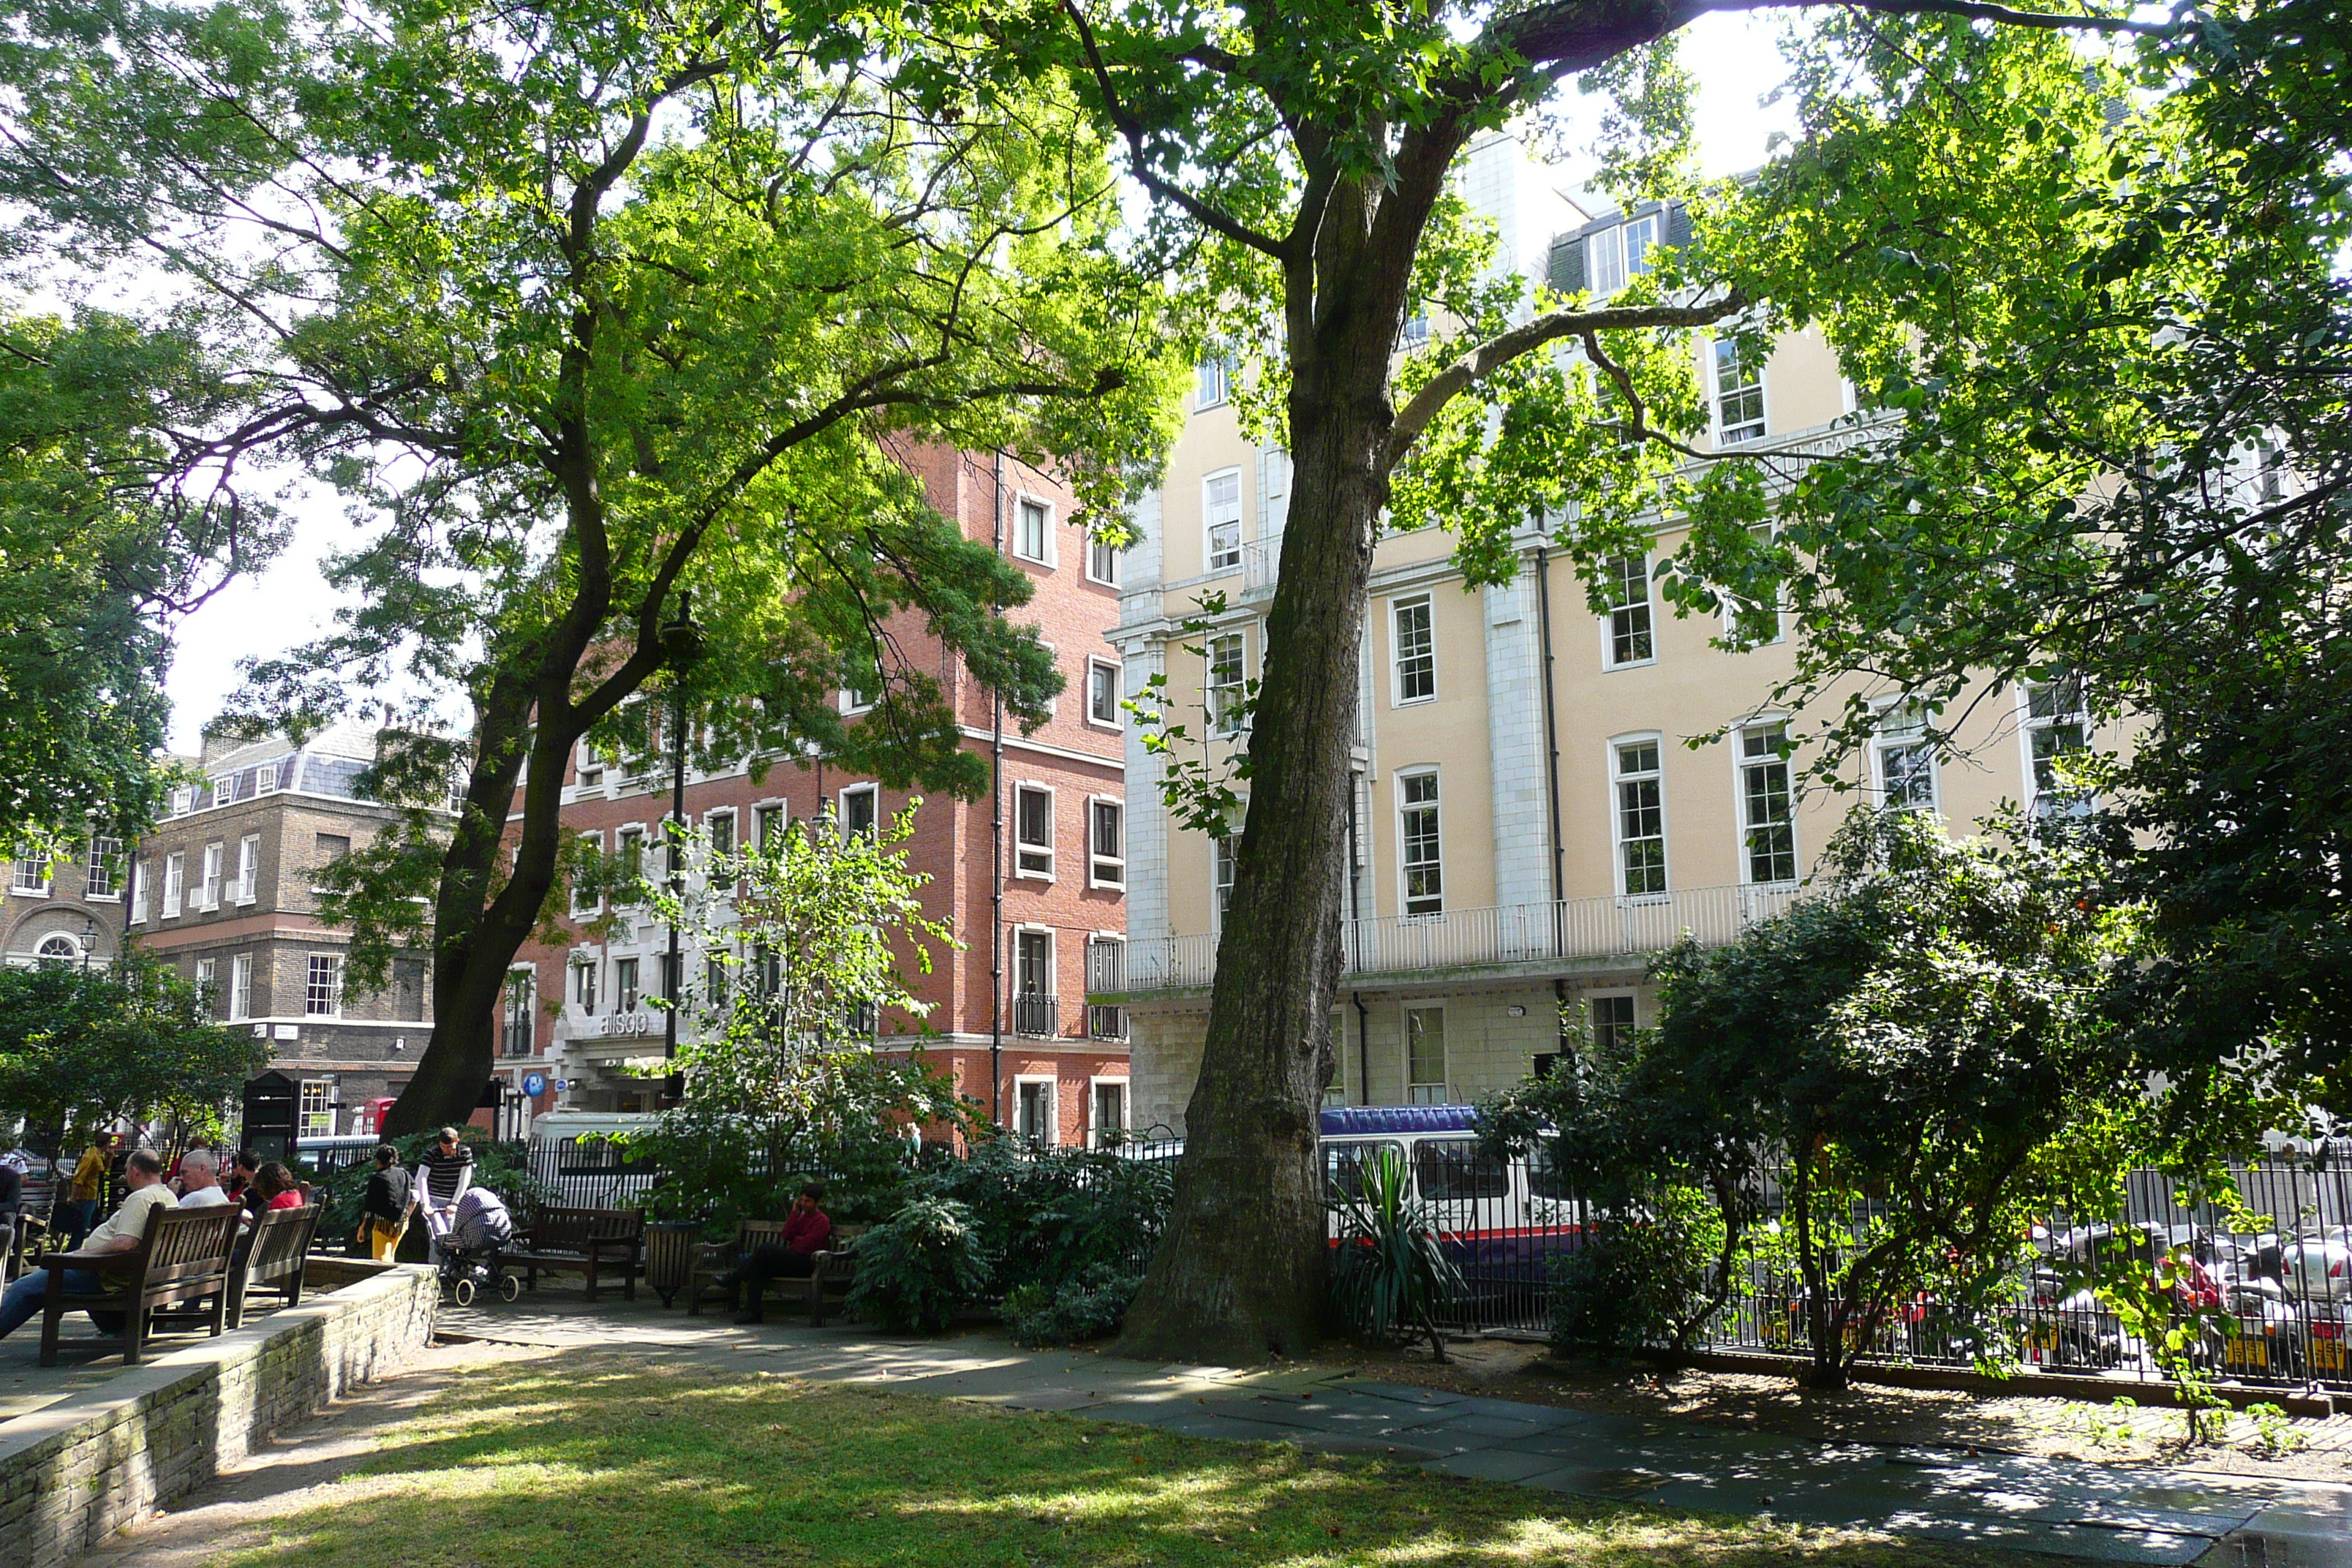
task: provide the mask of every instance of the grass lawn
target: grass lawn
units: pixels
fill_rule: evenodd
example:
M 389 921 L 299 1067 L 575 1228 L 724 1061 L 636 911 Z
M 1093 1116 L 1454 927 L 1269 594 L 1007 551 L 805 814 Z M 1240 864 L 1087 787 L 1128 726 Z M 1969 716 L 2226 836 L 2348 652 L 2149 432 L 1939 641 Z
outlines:
M 1146 1428 L 745 1373 L 724 1377 L 706 1367 L 655 1367 L 607 1353 L 477 1367 L 420 1415 L 387 1428 L 334 1500 L 283 1520 L 268 1544 L 217 1557 L 219 1563 L 487 1568 L 545 1564 L 699 1568 L 701 1564 L 1108 1565 L 1239 1565 L 1591 1563 L 1945 1565 L 2020 1560 L 1747 1520 L 1674 1515 L 1439 1476 L 1395 1463 L 1167 1436 Z

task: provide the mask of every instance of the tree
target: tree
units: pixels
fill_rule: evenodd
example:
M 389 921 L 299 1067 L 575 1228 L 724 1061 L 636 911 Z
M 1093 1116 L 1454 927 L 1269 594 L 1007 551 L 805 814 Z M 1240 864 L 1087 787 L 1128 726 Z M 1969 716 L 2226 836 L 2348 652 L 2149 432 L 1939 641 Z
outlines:
M 215 1124 L 247 1079 L 268 1065 L 268 1047 L 247 1030 L 219 1026 L 211 1020 L 212 998 L 168 966 L 132 952 L 113 966 L 98 968 L 57 964 L 0 969 L 0 1114 L 23 1117 L 26 1127 L 62 1137 L 70 1128 L 100 1129 L 124 1117 L 166 1118 L 199 1125 Z
M 2341 896 L 2344 789 L 2331 742 L 2349 702 L 2344 567 L 2352 497 L 2352 293 L 2339 264 L 2352 220 L 2344 170 L 2352 123 L 2339 79 L 2349 13 L 2339 0 L 2249 0 L 2151 39 L 2095 118 L 2062 80 L 2021 81 L 2011 53 L 1967 37 L 1868 38 L 1808 61 L 1799 93 L 1809 152 L 1769 174 L 1745 227 L 1723 234 L 1717 258 L 1743 286 L 1780 301 L 1790 324 L 1818 321 L 1874 397 L 1905 417 L 1873 451 L 1811 466 L 1780 507 L 1778 548 L 1696 534 L 1683 572 L 1788 604 L 1800 632 L 1800 669 L 1775 701 L 1801 706 L 1859 669 L 1914 694 L 1930 712 L 1962 713 L 2028 680 L 2103 727 L 2129 757 L 2067 782 L 2089 811 L 2094 784 L 2115 825 L 2112 898 L 2149 902 L 2147 963 L 2121 973 L 2114 1006 L 2133 1024 L 2144 1068 L 2162 1076 L 2168 1141 L 2189 1164 L 2204 1164 L 2317 1106 L 2352 1115 L 2352 922 Z M 1823 766 L 1861 737 L 1872 717 L 1858 702 L 1834 716 Z M 1917 147 L 1967 148 L 1927 177 Z M 1987 200 L 1931 199 L 1973 184 Z
M 1171 1225 L 1126 1335 L 1140 1354 L 1251 1360 L 1312 1342 L 1320 1302 L 1326 1213 L 1315 1114 L 1332 1068 L 1328 1020 L 1341 963 L 1342 841 L 1364 609 L 1373 548 L 1388 518 L 1456 527 L 1474 582 L 1516 570 L 1508 536 L 1539 511 L 1562 518 L 1561 544 L 1585 566 L 1621 548 L 1683 457 L 1703 411 L 1679 332 L 1738 319 L 1745 300 L 1701 258 L 1717 225 L 1702 204 L 1698 242 L 1608 306 L 1542 296 L 1526 311 L 1510 289 L 1478 285 L 1480 247 L 1448 185 L 1456 159 L 1479 132 L 1540 113 L 1566 79 L 1582 71 L 1622 91 L 1627 132 L 1608 173 L 1623 191 L 1675 185 L 1689 91 L 1673 66 L 1672 35 L 1710 5 L 1572 0 L 1407 8 L 1065 3 L 1004 19 L 992 7 L 933 6 L 971 38 L 974 59 L 1067 73 L 1124 146 L 1129 171 L 1151 196 L 1165 264 L 1181 269 L 1234 353 L 1256 353 L 1257 379 L 1244 393 L 1287 448 L 1296 471 L 1246 761 L 1248 799 Z M 1967 17 L 2049 35 L 2046 60 L 2067 56 L 2057 30 L 2131 32 L 2147 25 L 2096 14 L 2040 15 L 1965 0 L 1862 0 L 1848 9 L 1865 22 Z M 1752 464 L 1732 460 L 1673 488 L 1675 504 L 1727 522 L 1759 517 L 1765 487 Z M 1420 310 L 1460 324 L 1424 351 L 1398 357 L 1400 329 Z
M 782 1215 L 803 1178 L 824 1175 L 848 1213 L 887 1214 L 907 1173 L 907 1135 L 920 1127 L 970 1137 L 977 1128 L 947 1077 L 922 1058 L 884 1059 L 867 1049 L 853 1019 L 864 1008 L 919 1021 L 929 1007 L 909 989 L 908 972 L 929 973 L 929 943 L 954 944 L 949 928 L 921 913 L 920 890 L 929 879 L 905 864 L 919 799 L 870 836 L 841 833 L 828 815 L 718 857 L 698 838 L 702 886 L 683 895 L 640 882 L 631 894 L 688 931 L 703 976 L 668 1002 L 691 1016 L 679 1047 L 686 1099 L 629 1143 L 667 1173 L 659 1202 L 671 1215 L 722 1223 Z
M 1084 118 L 1045 85 L 915 103 L 821 7 L 797 19 L 761 8 L 659 7 L 611 0 L 561 13 L 477 4 L 206 9 L 127 0 L 95 13 L 36 13 L 0 62 L 26 112 L 0 161 L 0 189 L 87 259 L 146 258 L 176 288 L 238 307 L 241 359 L 266 395 L 215 449 L 297 458 L 331 478 L 375 531 L 329 573 L 357 602 L 335 634 L 257 670 L 232 725 L 303 729 L 375 705 L 395 674 L 419 697 L 368 787 L 420 813 L 347 868 L 335 913 L 356 921 L 353 975 L 431 926 L 436 1031 L 385 1130 L 459 1120 L 479 1093 L 508 965 L 568 872 L 559 792 L 580 742 L 650 751 L 653 696 L 678 699 L 711 727 L 705 759 L 822 751 L 894 783 L 977 788 L 943 676 L 909 665 L 894 639 L 901 616 L 927 627 L 1021 723 L 1037 722 L 1058 679 L 1034 631 L 1008 622 L 1026 578 L 930 512 L 899 458 L 925 442 L 1055 464 L 1100 515 L 1124 500 L 1166 416 L 1156 288 L 1112 255 L 1113 184 Z M 878 687 L 877 710 L 845 726 L 833 694 Z M 455 799 L 458 815 L 445 839 L 421 812 Z M 431 722 L 443 701 L 467 715 L 456 735 Z
M 1786 913 L 1712 951 L 1686 942 L 1657 961 L 1661 1020 L 1626 1060 L 1526 1083 L 1496 1110 L 1493 1136 L 1518 1145 L 1546 1141 L 1565 1176 L 1591 1192 L 1610 1240 L 1677 1212 L 1676 1190 L 1709 1189 L 1721 1228 L 1710 1279 L 1661 1312 L 1670 1341 L 1686 1334 L 1722 1303 L 1736 1265 L 1756 1248 L 1768 1177 L 1781 1186 L 1780 1241 L 1793 1271 L 1813 1387 L 1838 1387 L 1900 1309 L 1926 1293 L 1992 1364 L 2015 1358 L 1983 1310 L 2009 1287 L 2034 1220 L 2056 1209 L 2105 1213 L 2120 1192 L 2120 1138 L 2140 1128 L 2142 1094 L 2102 1004 L 2109 969 L 2127 941 L 2134 914 L 2084 899 L 2092 860 L 2082 847 L 2017 837 L 1953 843 L 1922 816 L 1856 810 L 1825 855 L 1816 889 Z
M 170 775 L 155 760 L 166 739 L 170 626 L 235 573 L 252 568 L 277 546 L 280 525 L 266 505 L 247 504 L 226 472 L 184 460 L 244 406 L 244 395 L 207 353 L 198 321 L 184 317 L 152 329 L 124 316 L 85 310 L 65 318 L 0 313 L 0 621 L 10 632 L 0 643 L 0 840 L 53 847 L 94 833 L 129 841 L 158 814 Z

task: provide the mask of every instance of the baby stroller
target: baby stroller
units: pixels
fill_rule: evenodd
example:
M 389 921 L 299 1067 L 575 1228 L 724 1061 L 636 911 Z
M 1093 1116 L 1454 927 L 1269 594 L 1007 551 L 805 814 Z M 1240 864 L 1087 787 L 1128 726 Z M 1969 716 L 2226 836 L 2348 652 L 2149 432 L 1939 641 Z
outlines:
M 512 1303 L 520 1295 L 520 1280 L 503 1265 L 502 1249 L 514 1238 L 511 1219 L 497 1194 L 476 1187 L 464 1194 L 446 1232 L 437 1238 L 440 1260 L 438 1278 L 443 1289 L 457 1307 L 470 1306 L 479 1294 L 495 1291 L 502 1301 Z

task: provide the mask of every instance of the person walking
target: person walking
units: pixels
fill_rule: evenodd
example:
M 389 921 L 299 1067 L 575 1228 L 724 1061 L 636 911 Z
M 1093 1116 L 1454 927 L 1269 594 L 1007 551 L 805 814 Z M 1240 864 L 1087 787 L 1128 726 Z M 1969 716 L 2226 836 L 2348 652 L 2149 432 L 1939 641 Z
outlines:
M 375 1171 L 369 1176 L 358 1239 L 375 1261 L 384 1263 L 394 1262 L 412 1204 L 413 1181 L 410 1173 L 398 1164 L 397 1150 L 385 1143 L 374 1150 Z
M 152 1150 L 132 1150 L 126 1161 L 123 1180 L 128 1193 L 114 1215 L 88 1233 L 80 1250 L 101 1253 L 131 1250 L 142 1241 L 149 1215 L 154 1209 L 176 1207 L 176 1198 L 163 1179 L 163 1162 Z M 48 1269 L 30 1269 L 0 1294 L 0 1339 L 5 1337 L 40 1311 L 47 1288 Z M 65 1280 L 68 1290 L 86 1292 L 100 1289 L 103 1278 L 97 1270 L 66 1269 Z
M 437 1266 L 440 1259 L 440 1242 L 451 1226 L 457 1204 L 472 1183 L 474 1152 L 461 1141 L 458 1128 L 444 1127 L 416 1165 L 410 1203 L 423 1212 L 428 1237 L 428 1261 Z
M 97 1217 L 98 1206 L 110 1167 L 104 1135 L 95 1136 L 79 1156 L 71 1175 L 66 1201 L 60 1207 L 58 1214 L 68 1250 L 79 1250 Z

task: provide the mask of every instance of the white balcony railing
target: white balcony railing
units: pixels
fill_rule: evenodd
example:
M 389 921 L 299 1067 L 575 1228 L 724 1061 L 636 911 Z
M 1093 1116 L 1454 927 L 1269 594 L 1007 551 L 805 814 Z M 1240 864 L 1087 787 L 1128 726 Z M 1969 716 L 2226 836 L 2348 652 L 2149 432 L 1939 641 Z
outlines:
M 1278 578 L 1283 536 L 1277 532 L 1270 537 L 1251 542 L 1243 547 L 1244 580 L 1243 597 L 1245 602 L 1269 596 L 1275 592 Z
M 1798 894 L 1793 885 L 1738 885 L 1680 890 L 1654 898 L 1599 898 L 1474 909 L 1423 917 L 1385 917 L 1342 922 L 1345 973 L 1353 977 L 1653 953 L 1672 946 L 1686 934 L 1709 946 L 1728 942 L 1753 924 L 1786 910 Z M 1216 937 L 1202 933 L 1158 938 L 1130 937 L 1125 947 L 1126 984 L 1101 990 L 1136 992 L 1206 987 L 1214 980 Z

